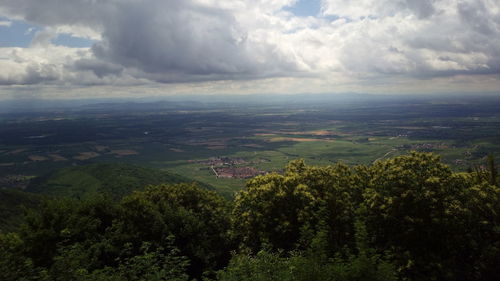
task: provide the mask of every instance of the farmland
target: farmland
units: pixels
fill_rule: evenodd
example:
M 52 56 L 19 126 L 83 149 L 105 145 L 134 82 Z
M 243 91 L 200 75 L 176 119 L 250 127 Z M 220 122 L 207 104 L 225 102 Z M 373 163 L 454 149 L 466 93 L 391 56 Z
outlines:
M 483 158 L 490 153 L 499 155 L 500 149 L 500 98 L 458 98 L 453 100 L 428 97 L 417 99 L 391 98 L 372 100 L 337 100 L 333 98 L 326 102 L 311 100 L 281 100 L 266 102 L 181 102 L 177 101 L 92 103 L 85 105 L 46 110 L 41 109 L 5 111 L 0 114 L 0 182 L 6 187 L 24 188 L 32 177 L 40 176 L 61 168 L 97 163 L 122 162 L 160 169 L 211 185 L 227 196 L 244 186 L 245 178 L 266 172 L 279 172 L 291 159 L 304 158 L 308 164 L 325 165 L 340 162 L 352 165 L 369 164 L 375 161 L 400 155 L 412 150 L 435 152 L 457 171 L 465 170 L 483 163 Z

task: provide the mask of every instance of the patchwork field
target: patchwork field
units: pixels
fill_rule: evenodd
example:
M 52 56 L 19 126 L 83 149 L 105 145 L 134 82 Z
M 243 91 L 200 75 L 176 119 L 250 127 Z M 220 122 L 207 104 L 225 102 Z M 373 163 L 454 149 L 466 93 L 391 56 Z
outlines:
M 280 172 L 291 159 L 304 158 L 308 164 L 325 165 L 341 162 L 353 165 L 364 164 L 406 153 L 412 150 L 440 153 L 444 160 L 456 170 L 466 170 L 483 164 L 486 154 L 500 154 L 500 99 L 471 99 L 442 103 L 431 100 L 386 100 L 382 102 L 363 102 L 314 104 L 188 104 L 174 106 L 170 103 L 158 104 L 138 103 L 125 110 L 118 104 L 83 107 L 77 110 L 60 110 L 56 112 L 31 112 L 27 114 L 0 114 L 0 182 L 5 187 L 22 187 L 12 177 L 32 178 L 66 167 L 105 162 L 123 162 L 157 168 L 212 185 L 224 194 L 229 196 L 244 186 L 245 178 L 268 172 Z

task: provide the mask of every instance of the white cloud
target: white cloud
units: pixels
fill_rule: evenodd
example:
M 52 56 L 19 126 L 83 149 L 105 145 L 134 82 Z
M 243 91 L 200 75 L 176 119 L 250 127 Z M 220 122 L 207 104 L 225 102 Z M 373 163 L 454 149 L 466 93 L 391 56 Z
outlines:
M 24 33 L 24 35 L 28 35 L 32 34 L 35 29 L 34 27 L 31 27 L 27 29 Z
M 52 50 L 37 49 L 31 48 L 0 48 L 0 85 L 25 84 L 35 84 L 57 80 L 62 72 L 60 57 L 53 55 Z
M 427 18 L 452 8 L 460 1 L 471 1 L 469 0 L 323 0 L 322 11 L 324 15 L 333 15 L 353 19 L 368 18 L 377 18 L 390 17 L 400 15 L 412 15 L 421 19 L 423 18 Z
M 445 0 L 423 1 L 376 1 L 368 0 L 360 1 L 326 0 L 325 5 L 325 13 L 345 17 L 351 19 L 334 31 L 343 36 L 335 42 L 343 46 L 340 52 L 342 64 L 347 70 L 360 74 L 405 74 L 418 77 L 429 77 L 446 75 L 500 73 L 499 55 L 500 51 L 500 15 L 498 11 L 499 4 L 489 1 L 467 1 Z
M 0 20 L 0 27 L 9 27 L 13 24 L 12 23 L 11 21 Z
M 300 89 L 299 82 L 309 83 L 312 91 L 327 91 L 328 87 L 335 90 L 344 87 L 356 88 L 355 83 L 402 85 L 396 81 L 405 81 L 425 79 L 430 83 L 450 77 L 484 76 L 487 80 L 473 79 L 468 81 L 488 81 L 500 73 L 500 4 L 494 0 L 322 0 L 322 17 L 297 17 L 282 9 L 293 5 L 297 0 L 266 1 L 262 0 L 120 0 L 98 1 L 76 0 L 4 0 L 0 5 L 0 13 L 10 18 L 21 18 L 45 27 L 36 33 L 30 48 L 16 50 L 23 62 L 17 62 L 6 47 L 0 50 L 7 58 L 0 60 L 0 84 L 16 84 L 135 85 L 149 83 L 182 83 L 191 88 L 193 82 L 218 81 L 226 85 L 247 85 L 237 88 L 242 91 L 251 85 L 265 91 L 262 87 L 279 88 L 285 92 L 285 87 L 272 86 L 270 81 L 283 81 Z M 96 41 L 91 49 L 57 49 L 49 41 L 60 32 Z
M 91 40 L 98 41 L 102 40 L 101 34 L 97 31 L 91 28 L 84 26 L 61 25 L 58 25 L 55 29 L 56 33 L 61 34 L 68 34 L 72 36 L 72 37 L 83 38 Z
M 47 47 L 52 44 L 51 41 L 57 37 L 57 33 L 51 28 L 45 28 L 45 29 L 38 31 L 35 33 L 31 43 L 31 47 Z
M 88 48 L 72 48 L 61 46 L 57 46 L 44 42 L 35 44 L 28 48 L 20 48 L 14 47 L 4 48 L 0 48 L 0 85 L 33 85 L 38 84 L 53 85 L 69 85 L 80 86 L 103 85 L 119 85 L 125 86 L 145 84 L 145 81 L 132 75 L 121 66 L 96 60 Z

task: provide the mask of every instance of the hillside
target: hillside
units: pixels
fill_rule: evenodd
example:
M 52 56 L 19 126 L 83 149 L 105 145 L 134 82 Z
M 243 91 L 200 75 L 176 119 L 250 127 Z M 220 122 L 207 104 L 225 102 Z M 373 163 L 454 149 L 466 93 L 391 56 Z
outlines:
M 213 191 L 191 184 L 166 184 L 152 185 L 117 200 L 101 196 L 78 199 L 64 198 L 45 201 L 26 215 L 24 224 L 17 233 L 0 234 L 0 280 L 83 280 L 101 281 L 134 280 L 287 281 L 334 280 L 351 281 L 415 281 L 425 280 L 462 281 L 500 281 L 498 233 L 500 189 L 490 182 L 497 170 L 493 162 L 491 169 L 469 173 L 454 172 L 435 154 L 414 152 L 408 155 L 378 161 L 371 165 L 350 166 L 343 164 L 324 166 L 309 166 L 302 160 L 291 161 L 281 173 L 271 173 L 250 179 L 245 187 L 230 201 Z M 78 175 L 82 181 L 94 184 L 93 193 L 107 187 L 99 177 L 124 175 L 139 182 L 142 174 L 149 180 L 157 171 L 135 167 L 94 165 L 64 170 L 65 176 Z M 122 187 L 122 179 L 117 179 L 113 186 Z
M 30 208 L 35 208 L 41 201 L 42 197 L 39 195 L 11 189 L 0 189 L 0 232 L 8 232 L 16 230 L 20 224 L 24 213 L 23 207 Z
M 119 199 L 135 190 L 139 190 L 148 185 L 183 183 L 193 182 L 193 180 L 163 171 L 122 163 L 100 163 L 83 166 L 70 167 L 61 169 L 35 179 L 27 187 L 26 191 L 54 196 L 60 196 L 76 198 L 86 198 L 98 194 L 106 194 L 110 196 L 114 199 Z M 214 189 L 211 186 L 198 182 L 199 185 L 209 189 Z

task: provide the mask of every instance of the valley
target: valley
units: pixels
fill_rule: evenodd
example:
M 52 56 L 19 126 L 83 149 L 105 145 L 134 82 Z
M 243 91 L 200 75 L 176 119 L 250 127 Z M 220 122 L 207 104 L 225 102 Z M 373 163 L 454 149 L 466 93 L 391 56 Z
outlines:
M 455 171 L 464 171 L 484 163 L 484 157 L 491 153 L 497 155 L 500 151 L 500 98 L 462 98 L 452 102 L 434 97 L 408 100 L 403 98 L 368 100 L 332 100 L 321 103 L 309 100 L 240 103 L 236 102 L 211 102 L 197 103 L 166 101 L 153 103 L 143 102 L 128 103 L 124 102 L 84 105 L 70 109 L 22 111 L 0 114 L 0 184 L 6 188 L 24 189 L 32 179 L 62 168 L 99 163 L 127 163 L 166 171 L 213 186 L 221 193 L 229 197 L 245 186 L 245 179 L 269 172 L 278 172 L 291 160 L 302 158 L 310 165 L 328 165 L 339 162 L 351 165 L 366 164 L 414 151 L 438 153 Z

